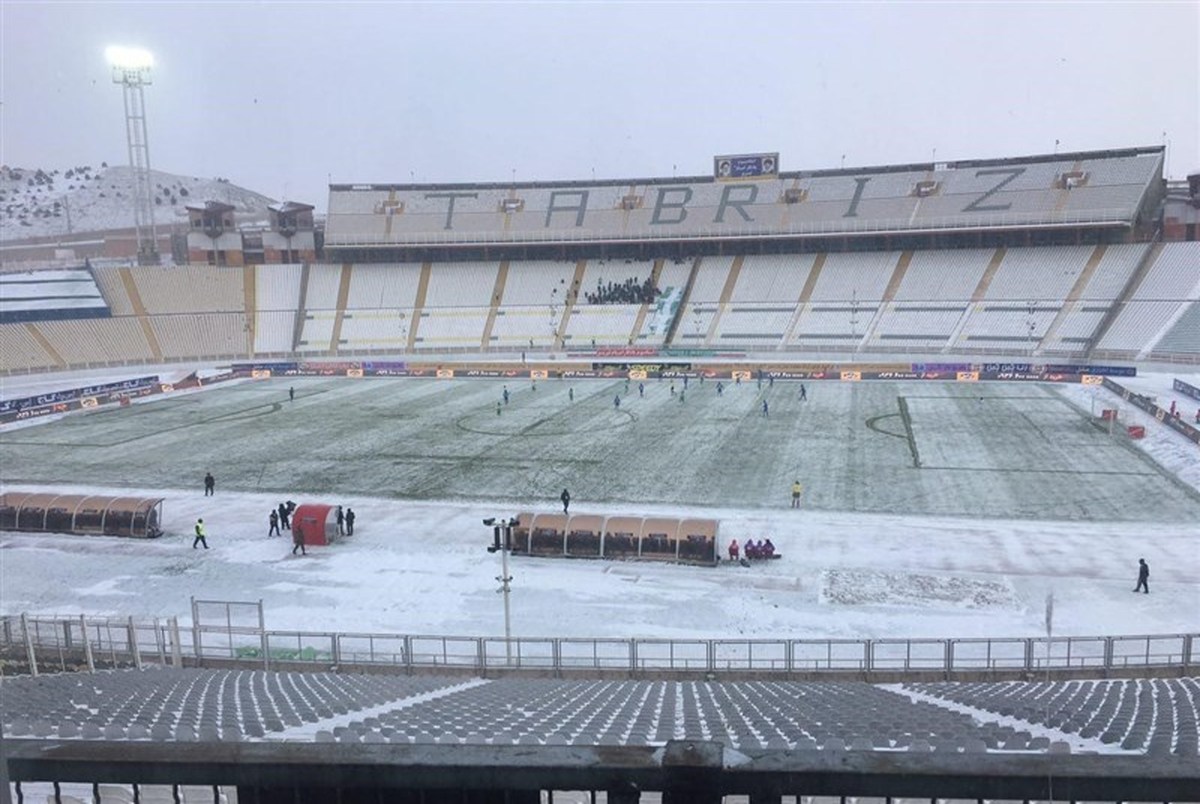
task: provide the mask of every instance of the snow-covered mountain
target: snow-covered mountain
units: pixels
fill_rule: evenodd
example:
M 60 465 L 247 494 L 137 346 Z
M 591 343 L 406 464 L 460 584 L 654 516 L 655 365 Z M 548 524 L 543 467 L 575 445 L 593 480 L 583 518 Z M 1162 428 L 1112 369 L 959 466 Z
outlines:
M 110 166 L 102 162 L 99 167 L 83 166 L 55 170 L 0 167 L 0 240 L 6 240 L 133 227 L 133 169 L 127 166 Z M 165 227 L 187 222 L 185 206 L 202 204 L 206 201 L 219 201 L 233 205 L 238 222 L 267 221 L 267 207 L 274 199 L 233 184 L 224 178 L 206 179 L 151 170 L 156 225 Z

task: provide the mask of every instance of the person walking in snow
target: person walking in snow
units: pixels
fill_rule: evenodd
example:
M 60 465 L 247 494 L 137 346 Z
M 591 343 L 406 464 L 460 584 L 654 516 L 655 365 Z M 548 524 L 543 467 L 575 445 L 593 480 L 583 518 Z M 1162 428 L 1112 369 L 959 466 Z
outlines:
M 277 510 L 272 509 L 269 516 L 269 521 L 270 527 L 268 537 L 276 536 L 281 536 L 281 532 L 279 526 L 279 515 Z
M 803 490 L 803 486 L 797 478 L 792 485 L 791 508 L 795 509 L 800 507 L 800 501 Z
M 643 382 L 639 382 L 638 388 L 639 394 L 639 398 L 644 398 L 644 389 L 645 387 Z M 1200 410 L 1198 410 L 1197 415 L 1197 421 L 1200 422 Z
M 206 539 L 206 532 L 203 519 L 202 518 L 198 518 L 194 528 L 195 536 L 192 547 L 195 549 L 202 544 L 205 550 L 209 549 Z
M 614 408 L 619 410 L 620 406 L 620 395 L 618 394 L 614 396 Z
M 769 417 L 769 407 L 768 400 L 764 398 L 762 402 L 761 413 L 762 417 Z
M 352 509 L 347 508 L 345 513 L 346 535 L 349 536 L 353 535 L 354 531 L 354 524 L 356 516 Z
M 282 529 L 290 530 L 291 529 L 289 517 L 290 511 L 284 503 L 280 503 L 277 509 Z
M 1138 580 L 1134 592 L 1142 591 L 1145 595 L 1149 593 L 1148 586 L 1149 568 L 1144 558 L 1139 558 Z
M 799 390 L 799 401 L 806 401 L 807 397 L 805 385 L 801 382 Z
M 564 514 L 567 514 L 571 497 L 568 490 L 564 488 L 560 496 L 560 500 L 562 501 L 564 512 Z
M 294 387 L 289 387 L 289 402 L 294 401 L 295 394 Z
M 213 496 L 215 492 L 215 479 L 211 473 L 212 472 L 206 472 L 204 479 L 205 496 Z
M 302 528 L 297 528 L 293 530 L 293 546 L 292 555 L 296 554 L 299 549 L 302 555 L 306 555 L 306 550 L 305 546 L 304 533 Z

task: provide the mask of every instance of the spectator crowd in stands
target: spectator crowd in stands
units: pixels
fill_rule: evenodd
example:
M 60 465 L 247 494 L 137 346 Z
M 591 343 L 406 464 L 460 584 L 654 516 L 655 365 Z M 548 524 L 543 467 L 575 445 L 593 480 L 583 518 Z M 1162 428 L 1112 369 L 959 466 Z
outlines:
M 639 281 L 633 276 L 620 283 L 610 282 L 605 285 L 598 282 L 596 291 L 585 293 L 585 298 L 589 304 L 641 304 L 652 303 L 661 292 L 649 277 L 643 281 Z

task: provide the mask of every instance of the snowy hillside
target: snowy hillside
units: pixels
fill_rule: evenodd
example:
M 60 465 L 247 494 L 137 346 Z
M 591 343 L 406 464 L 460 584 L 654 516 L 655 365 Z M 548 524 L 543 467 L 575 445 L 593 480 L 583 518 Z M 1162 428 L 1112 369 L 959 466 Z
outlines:
M 111 166 L 101 163 L 100 167 L 82 166 L 55 170 L 0 167 L 0 239 L 6 240 L 133 227 L 133 170 L 127 166 Z M 155 224 L 164 227 L 186 222 L 185 206 L 201 204 L 206 201 L 221 201 L 235 206 L 239 222 L 267 221 L 266 207 L 273 199 L 238 186 L 223 178 L 207 179 L 179 175 L 151 170 L 151 182 L 155 203 Z

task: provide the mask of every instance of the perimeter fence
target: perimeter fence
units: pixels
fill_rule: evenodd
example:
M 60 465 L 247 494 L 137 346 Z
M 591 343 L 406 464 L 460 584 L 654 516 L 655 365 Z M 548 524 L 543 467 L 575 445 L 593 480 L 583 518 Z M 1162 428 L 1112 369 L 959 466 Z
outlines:
M 7 674 L 132 667 L 241 665 L 263 669 L 354 669 L 389 672 L 469 672 L 483 675 L 519 672 L 553 675 L 616 674 L 636 677 L 663 674 L 703 677 L 757 675 L 776 677 L 823 675 L 865 678 L 902 674 L 968 677 L 1075 672 L 1111 674 L 1166 670 L 1189 674 L 1200 670 L 1200 634 L 933 639 L 692 639 L 453 636 L 267 629 L 260 601 L 192 601 L 192 624 L 181 628 L 178 619 L 101 618 L 26 614 L 0 617 L 0 672 Z

